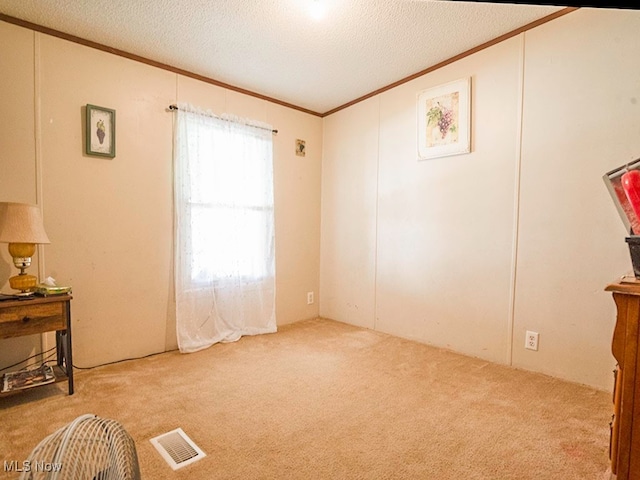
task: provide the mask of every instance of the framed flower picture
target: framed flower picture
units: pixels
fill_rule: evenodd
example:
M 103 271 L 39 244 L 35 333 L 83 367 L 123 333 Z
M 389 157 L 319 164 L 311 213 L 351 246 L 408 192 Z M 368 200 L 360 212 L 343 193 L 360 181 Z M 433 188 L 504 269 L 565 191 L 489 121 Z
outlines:
M 88 104 L 86 104 L 86 154 L 90 155 L 114 158 L 116 145 L 115 110 Z
M 470 152 L 470 99 L 471 93 L 470 78 L 465 78 L 419 92 L 417 97 L 418 155 L 420 159 L 428 159 Z

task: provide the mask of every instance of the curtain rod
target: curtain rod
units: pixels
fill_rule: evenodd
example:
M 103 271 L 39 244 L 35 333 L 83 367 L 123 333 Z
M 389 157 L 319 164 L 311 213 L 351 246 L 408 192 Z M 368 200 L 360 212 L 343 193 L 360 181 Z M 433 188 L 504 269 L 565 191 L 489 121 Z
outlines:
M 210 116 L 217 119 L 225 121 L 231 121 L 233 120 L 226 119 L 210 113 L 207 113 L 206 116 Z M 168 106 L 169 110 L 175 111 L 180 110 L 178 106 L 177 106 L 173 104 Z M 248 125 L 257 128 L 266 130 L 270 130 L 268 128 L 249 124 L 245 122 L 245 125 Z M 272 134 L 277 134 L 279 130 L 275 129 L 271 129 Z

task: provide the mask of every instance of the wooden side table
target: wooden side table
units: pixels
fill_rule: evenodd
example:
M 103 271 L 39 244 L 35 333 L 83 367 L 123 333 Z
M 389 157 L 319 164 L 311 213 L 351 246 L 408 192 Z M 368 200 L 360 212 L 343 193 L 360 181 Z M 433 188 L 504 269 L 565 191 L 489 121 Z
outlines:
M 614 414 L 611 426 L 610 455 L 612 473 L 617 475 L 617 480 L 640 480 L 640 353 L 639 349 L 640 335 L 640 283 L 621 283 L 608 285 L 605 290 L 612 292 L 617 308 L 617 319 L 612 342 L 612 352 L 618 364 L 615 374 L 615 382 L 613 398 L 614 406 Z
M 0 338 L 4 339 L 14 337 L 36 334 L 52 331 L 56 331 L 56 364 L 54 371 L 57 381 L 68 380 L 68 392 L 71 396 L 74 392 L 71 326 L 70 303 L 73 296 L 66 294 L 43 297 L 33 297 L 23 300 L 16 300 L 0 301 Z

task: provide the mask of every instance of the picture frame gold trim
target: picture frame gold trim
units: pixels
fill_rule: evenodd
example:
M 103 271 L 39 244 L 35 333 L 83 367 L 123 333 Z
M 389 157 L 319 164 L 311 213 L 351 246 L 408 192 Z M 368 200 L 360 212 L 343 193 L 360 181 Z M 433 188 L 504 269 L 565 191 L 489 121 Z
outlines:
M 471 152 L 471 119 L 470 115 L 471 97 L 471 78 L 467 77 L 424 90 L 417 94 L 417 153 L 420 160 L 463 154 Z

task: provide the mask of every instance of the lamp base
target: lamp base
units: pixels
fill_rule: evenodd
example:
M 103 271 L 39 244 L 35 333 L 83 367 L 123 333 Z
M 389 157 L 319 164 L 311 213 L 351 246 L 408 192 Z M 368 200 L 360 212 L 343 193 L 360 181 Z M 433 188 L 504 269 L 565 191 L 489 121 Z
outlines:
M 24 274 L 20 274 L 10 278 L 9 281 L 10 287 L 15 290 L 19 290 L 24 293 L 29 292 L 35 288 L 37 284 L 37 280 L 36 276 L 32 275 Z

